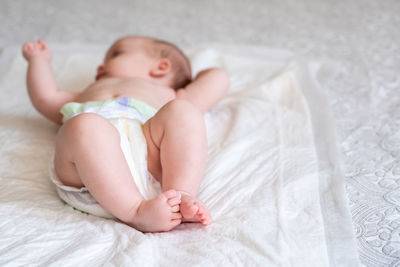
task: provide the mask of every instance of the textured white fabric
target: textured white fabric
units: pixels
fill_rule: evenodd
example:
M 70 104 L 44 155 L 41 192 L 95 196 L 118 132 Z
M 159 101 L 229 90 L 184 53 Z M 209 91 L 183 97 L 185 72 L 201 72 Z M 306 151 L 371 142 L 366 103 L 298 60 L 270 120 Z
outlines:
M 24 83 L 25 64 L 20 56 L 16 57 L 0 84 L 2 91 L 9 97 L 1 99 L 0 111 L 2 115 L 1 134 L 3 145 L 0 156 L 1 164 L 0 212 L 2 216 L 0 244 L 1 253 L 0 265 L 11 264 L 100 265 L 104 264 L 146 266 L 231 265 L 296 266 L 356 266 L 358 262 L 343 186 L 343 178 L 337 168 L 337 157 L 327 157 L 335 153 L 335 145 L 324 145 L 321 153 L 321 138 L 327 144 L 336 142 L 331 134 L 317 128 L 323 126 L 334 129 L 325 96 L 318 91 L 314 76 L 318 74 L 316 66 L 300 62 L 286 52 L 248 47 L 219 47 L 214 45 L 215 49 L 194 49 L 189 51 L 195 72 L 210 66 L 221 66 L 231 74 L 231 90 L 226 98 L 205 115 L 209 144 L 209 154 L 206 173 L 198 195 L 209 208 L 214 221 L 208 228 L 197 224 L 182 224 L 170 233 L 143 234 L 121 223 L 79 213 L 60 201 L 46 171 L 46 165 L 53 148 L 57 127 L 37 114 L 29 102 Z M 55 46 L 54 70 L 61 87 L 70 90 L 84 87 L 93 79 L 94 70 L 102 56 L 100 47 L 81 47 L 89 53 L 81 54 Z
M 287 49 L 324 63 L 332 65 L 336 71 L 321 73 L 325 79 L 327 74 L 333 78 L 323 84 L 333 110 L 338 134 L 338 144 L 343 160 L 343 170 L 361 262 L 366 266 L 395 266 L 400 264 L 400 244 L 399 240 L 400 224 L 400 122 L 400 81 L 399 77 L 400 61 L 400 35 L 399 26 L 400 0 L 338 0 L 332 1 L 310 0 L 290 0 L 274 1 L 254 0 L 250 2 L 241 0 L 219 1 L 212 0 L 194 1 L 177 0 L 173 1 L 105 0 L 66 1 L 38 0 L 33 1 L 19 0 L 1 0 L 0 5 L 0 52 L 2 60 L 13 59 L 14 55 L 1 50 L 9 45 L 18 45 L 18 51 L 23 42 L 40 38 L 55 43 L 68 44 L 67 50 L 79 47 L 78 53 L 84 53 L 82 44 L 102 43 L 107 44 L 126 34 L 138 34 L 158 37 L 181 45 L 192 46 L 212 40 L 223 44 L 253 44 Z M 0 64 L 0 75 L 9 68 L 9 64 Z M 0 123 L 9 123 L 7 118 L 0 116 Z M 17 121 L 13 125 L 18 128 L 22 124 Z M 68 80 L 68 85 L 78 79 Z M 4 90 L 0 98 L 5 97 Z

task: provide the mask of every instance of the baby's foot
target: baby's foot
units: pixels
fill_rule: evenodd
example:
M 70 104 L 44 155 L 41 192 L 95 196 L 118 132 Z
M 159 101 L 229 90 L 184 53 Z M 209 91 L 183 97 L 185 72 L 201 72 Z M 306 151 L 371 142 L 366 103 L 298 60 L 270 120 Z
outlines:
M 52 52 L 50 48 L 47 43 L 41 40 L 40 40 L 36 43 L 32 42 L 28 42 L 23 45 L 23 55 L 26 60 L 29 61 L 34 57 L 40 57 L 46 59 L 47 61 L 51 61 L 52 57 Z
M 135 216 L 132 221 L 131 225 L 137 229 L 143 232 L 159 232 L 168 231 L 172 229 L 176 226 L 180 224 L 182 216 L 179 211 L 179 205 L 181 201 L 181 194 L 174 190 L 169 190 L 162 193 L 156 197 L 150 200 L 143 200 L 140 205 L 137 211 Z
M 182 221 L 185 222 L 199 222 L 203 224 L 204 225 L 209 225 L 211 222 L 211 216 L 208 210 L 205 205 L 201 201 L 196 198 L 185 192 L 181 192 L 182 196 L 181 199 L 180 210 L 180 214 L 181 212 L 183 218 Z

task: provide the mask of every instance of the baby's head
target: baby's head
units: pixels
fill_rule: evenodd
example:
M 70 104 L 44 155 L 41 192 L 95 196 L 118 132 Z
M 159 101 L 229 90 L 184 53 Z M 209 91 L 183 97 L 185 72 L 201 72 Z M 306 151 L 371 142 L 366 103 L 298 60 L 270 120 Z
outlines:
M 110 48 L 107 53 L 103 64 L 98 67 L 96 79 L 97 80 L 103 77 L 135 77 L 149 79 L 156 81 L 166 86 L 176 89 L 182 88 L 191 82 L 191 70 L 190 63 L 188 59 L 181 50 L 174 45 L 170 43 L 163 41 L 146 37 L 133 36 L 129 36 L 117 40 Z

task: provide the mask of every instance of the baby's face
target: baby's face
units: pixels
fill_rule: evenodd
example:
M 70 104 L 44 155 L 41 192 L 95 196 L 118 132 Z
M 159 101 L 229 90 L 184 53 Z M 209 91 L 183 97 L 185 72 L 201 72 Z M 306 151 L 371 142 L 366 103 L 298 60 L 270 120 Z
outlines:
M 96 80 L 106 77 L 135 78 L 133 77 L 142 78 L 149 78 L 149 71 L 155 60 L 148 54 L 144 48 L 144 45 L 151 45 L 149 41 L 142 38 L 135 38 L 131 37 L 119 40 L 111 46 L 107 53 L 103 64 L 98 68 L 97 73 Z

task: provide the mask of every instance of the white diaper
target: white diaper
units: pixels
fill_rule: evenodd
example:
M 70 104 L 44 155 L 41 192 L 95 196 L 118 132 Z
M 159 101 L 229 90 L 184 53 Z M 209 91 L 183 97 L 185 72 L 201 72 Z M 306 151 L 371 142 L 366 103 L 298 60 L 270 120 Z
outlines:
M 138 189 L 145 199 L 150 199 L 161 193 L 161 189 L 160 185 L 148 171 L 147 166 L 147 146 L 145 138 L 142 131 L 142 123 L 141 121 L 129 118 L 113 118 L 108 120 L 115 126 L 119 133 L 121 138 L 120 145 L 130 169 L 135 183 Z M 84 212 L 97 216 L 107 218 L 116 218 L 99 205 L 99 204 L 88 191 L 87 187 L 79 188 L 80 189 L 64 185 L 62 183 L 58 178 L 54 170 L 54 157 L 50 163 L 50 175 L 51 179 L 56 185 L 57 191 L 61 199 L 73 207 Z

